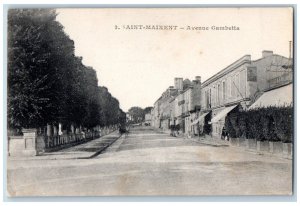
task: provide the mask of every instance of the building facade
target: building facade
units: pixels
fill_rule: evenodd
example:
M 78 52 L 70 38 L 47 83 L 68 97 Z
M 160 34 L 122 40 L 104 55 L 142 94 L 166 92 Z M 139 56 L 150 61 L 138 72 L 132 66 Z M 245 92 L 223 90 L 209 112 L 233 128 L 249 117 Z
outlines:
M 286 68 L 283 67 L 289 63 L 289 59 L 278 55 L 274 55 L 272 51 L 262 51 L 262 58 L 251 62 L 251 55 L 246 55 L 239 59 L 204 82 L 203 81 L 202 88 L 201 114 L 207 114 L 211 111 L 211 122 L 210 120 L 212 136 L 220 137 L 224 126 L 226 115 L 234 109 L 246 109 L 269 87 L 273 80 L 285 74 L 287 80 L 289 75 Z
M 177 95 L 173 97 L 170 101 L 172 110 L 173 111 L 171 115 L 171 125 L 178 125 L 182 133 L 188 136 L 192 136 L 192 125 L 191 123 L 194 116 L 200 109 L 201 89 L 201 78 L 200 76 L 196 76 L 195 80 L 192 81 L 192 82 L 186 79 L 183 84 L 182 91 L 179 91 Z
M 154 104 L 152 115 L 151 119 L 152 117 L 153 126 L 157 128 L 161 128 L 162 130 L 167 131 L 170 129 L 170 125 L 172 125 L 173 118 L 174 114 L 174 106 L 172 102 L 172 101 L 177 94 L 181 91 L 182 91 L 183 85 L 183 78 L 175 78 L 174 81 L 174 86 L 171 86 L 166 89 L 159 98 Z
M 188 136 L 199 135 L 204 133 L 209 134 L 215 137 L 221 137 L 222 131 L 224 127 L 225 119 L 228 113 L 234 110 L 247 110 L 265 91 L 291 82 L 293 77 L 292 64 L 291 59 L 275 54 L 271 51 L 263 51 L 261 58 L 252 61 L 250 55 L 246 55 L 231 64 L 202 83 L 200 76 L 196 76 L 195 80 L 191 81 L 187 79 L 179 78 L 174 78 L 174 86 L 170 86 L 159 98 L 155 103 L 151 115 L 153 127 L 169 130 L 172 125 L 179 127 L 181 132 Z
M 152 122 L 152 126 L 156 128 L 159 128 L 160 124 L 159 117 L 159 115 L 160 117 L 159 112 L 160 99 L 161 99 L 160 97 L 154 104 L 152 111 L 152 117 L 151 115 Z
M 151 126 L 151 120 L 152 120 L 151 116 L 151 112 L 145 114 L 145 119 L 144 124 L 147 126 Z

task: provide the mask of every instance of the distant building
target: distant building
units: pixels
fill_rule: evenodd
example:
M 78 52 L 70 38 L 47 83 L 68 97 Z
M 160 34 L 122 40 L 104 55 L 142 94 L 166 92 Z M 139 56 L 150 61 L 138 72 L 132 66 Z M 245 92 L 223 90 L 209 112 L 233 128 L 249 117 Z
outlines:
M 170 102 L 172 110 L 173 111 L 171 115 L 171 125 L 179 125 L 182 132 L 183 133 L 189 136 L 193 135 L 192 134 L 193 126 L 192 127 L 192 122 L 196 115 L 200 110 L 201 88 L 201 78 L 200 76 L 196 76 L 195 80 L 191 81 L 186 79 L 184 82 L 182 89 L 184 90 L 179 90 L 178 94 L 171 99 Z
M 154 104 L 152 115 L 152 123 L 154 127 L 163 129 L 164 130 L 168 130 L 170 129 L 171 121 L 171 116 L 173 116 L 173 111 L 174 113 L 173 106 L 171 100 L 181 91 L 182 91 L 184 85 L 183 78 L 176 78 L 175 77 L 174 82 L 175 87 L 171 86 L 168 88 L 166 90 L 158 99 Z
M 151 114 L 152 113 L 149 113 L 145 114 L 145 120 L 144 124 L 148 126 L 152 125 L 151 124 L 152 119 Z
M 131 116 L 127 111 L 126 116 L 126 121 L 129 122 L 133 120 L 132 114 Z
M 152 117 L 152 126 L 158 128 L 159 128 L 160 124 L 159 115 L 160 117 L 159 112 L 159 106 L 161 98 L 161 96 L 154 104 L 152 111 L 154 111 L 150 114 L 152 114 L 151 119 Z
M 154 108 L 152 108 L 150 113 L 151 117 L 151 126 L 154 127 L 155 127 L 154 114 Z
M 171 86 L 161 95 L 160 100 L 158 105 L 159 117 L 158 119 L 159 123 L 159 128 L 161 128 L 164 130 L 169 130 L 170 128 L 172 108 L 171 99 L 179 93 L 182 89 L 182 87 L 183 83 L 182 78 L 175 78 L 174 85 L 175 83 L 175 88 L 172 86 Z

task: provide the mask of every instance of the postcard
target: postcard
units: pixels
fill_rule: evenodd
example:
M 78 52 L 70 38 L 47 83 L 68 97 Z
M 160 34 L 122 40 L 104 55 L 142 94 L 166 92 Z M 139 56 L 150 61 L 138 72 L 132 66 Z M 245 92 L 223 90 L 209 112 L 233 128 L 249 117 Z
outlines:
M 294 126 L 293 84 L 294 74 L 294 12 L 294 8 L 289 6 L 275 7 L 176 7 L 168 8 L 58 8 L 11 8 L 7 10 L 7 152 L 7 196 L 12 197 L 44 197 L 79 196 L 83 197 L 124 196 L 232 196 L 237 195 L 250 196 L 293 196 Z

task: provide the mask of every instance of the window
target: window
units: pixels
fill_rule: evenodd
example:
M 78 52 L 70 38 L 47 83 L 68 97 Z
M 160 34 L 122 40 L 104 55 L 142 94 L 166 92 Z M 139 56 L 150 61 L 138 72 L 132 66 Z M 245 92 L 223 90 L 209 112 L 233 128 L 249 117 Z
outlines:
M 223 81 L 223 102 L 225 102 L 226 96 L 226 83 L 227 82 Z
M 235 84 L 235 82 L 234 75 L 231 80 L 231 96 L 234 97 L 235 97 L 235 94 L 236 88 L 234 84 Z
M 208 90 L 206 91 L 205 92 L 205 96 L 206 104 L 206 108 L 209 108 L 209 90 Z
M 249 81 L 256 82 L 257 80 L 257 68 L 255 67 L 248 67 L 247 70 L 247 81 Z
M 228 80 L 227 86 L 228 84 L 228 97 L 231 97 L 232 96 L 231 91 L 232 91 L 231 88 L 231 77 L 228 77 L 227 82 Z
M 212 95 L 212 104 L 211 102 L 212 106 L 216 106 L 217 98 L 217 96 L 216 85 L 213 86 Z
M 211 96 L 211 89 L 209 89 L 209 108 L 211 108 L 211 103 L 212 105 L 211 99 L 212 101 Z
M 217 86 L 217 105 L 218 105 L 222 102 L 220 101 L 221 95 L 221 86 L 219 83 Z
M 240 88 L 240 80 L 239 82 L 240 78 L 239 80 L 240 76 L 239 74 L 240 73 L 236 74 L 236 79 L 235 83 L 236 89 L 236 97 L 239 97 L 240 95 L 240 90 L 239 92 Z

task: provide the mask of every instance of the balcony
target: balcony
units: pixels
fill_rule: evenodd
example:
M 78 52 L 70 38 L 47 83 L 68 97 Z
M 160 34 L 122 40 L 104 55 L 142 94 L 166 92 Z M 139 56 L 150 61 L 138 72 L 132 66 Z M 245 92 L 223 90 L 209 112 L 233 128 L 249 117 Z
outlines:
M 268 85 L 268 89 L 269 89 L 279 86 L 292 82 L 293 79 L 292 72 L 286 72 L 280 76 L 278 76 L 278 77 L 267 80 Z

